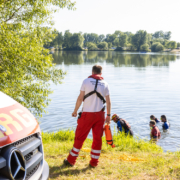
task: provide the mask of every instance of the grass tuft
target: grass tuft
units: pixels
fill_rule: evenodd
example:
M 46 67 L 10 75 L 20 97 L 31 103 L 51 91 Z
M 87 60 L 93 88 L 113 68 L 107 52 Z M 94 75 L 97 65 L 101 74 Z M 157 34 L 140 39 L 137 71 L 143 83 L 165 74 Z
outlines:
M 74 140 L 74 135 L 75 135 L 73 130 L 61 130 L 61 131 L 49 133 L 46 133 L 42 132 L 42 136 L 43 140 L 44 143 L 52 141 L 70 141 Z

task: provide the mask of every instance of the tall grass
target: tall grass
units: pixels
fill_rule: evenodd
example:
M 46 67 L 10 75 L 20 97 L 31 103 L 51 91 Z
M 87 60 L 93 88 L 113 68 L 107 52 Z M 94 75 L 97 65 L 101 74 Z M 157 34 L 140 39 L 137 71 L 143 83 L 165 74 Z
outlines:
M 134 138 L 129 135 L 127 135 L 124 133 L 115 133 L 113 137 L 114 143 L 116 146 L 116 151 L 120 151 L 135 152 L 141 151 L 146 152 L 163 152 L 163 149 L 159 146 L 154 143 L 151 142 L 144 139 L 141 139 L 137 137 L 134 137 Z
M 114 133 L 113 138 L 114 143 L 116 146 L 114 149 L 114 151 L 118 151 L 135 152 L 141 151 L 146 152 L 163 152 L 162 148 L 153 143 L 151 143 L 148 141 L 140 139 L 137 137 L 134 138 L 128 135 L 128 136 L 124 133 Z M 43 143 L 47 143 L 55 141 L 58 142 L 62 142 L 66 141 L 66 143 L 68 146 L 72 146 L 75 135 L 74 131 L 72 130 L 60 130 L 60 131 L 53 133 L 55 132 L 49 133 L 44 133 L 43 131 L 42 135 Z M 105 151 L 107 151 L 112 150 L 111 146 L 107 145 L 105 138 L 105 137 L 102 138 L 103 142 L 103 147 L 101 148 Z M 87 146 L 90 148 L 93 140 L 88 138 L 85 143 L 85 146 Z
M 45 132 L 42 132 L 42 138 L 44 143 L 52 141 L 72 141 L 74 138 L 75 134 L 73 130 L 61 130 L 57 132 L 48 133 L 48 132 L 43 133 Z

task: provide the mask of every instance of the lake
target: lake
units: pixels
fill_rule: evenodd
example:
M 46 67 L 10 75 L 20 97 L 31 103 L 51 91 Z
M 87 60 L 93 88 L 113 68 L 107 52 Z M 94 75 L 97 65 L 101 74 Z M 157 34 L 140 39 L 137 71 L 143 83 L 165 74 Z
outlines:
M 135 135 L 143 138 L 150 139 L 150 130 L 149 126 L 150 116 L 152 114 L 158 118 L 165 113 L 171 125 L 169 132 L 164 134 L 162 131 L 162 123 L 158 124 L 162 136 L 158 143 L 166 152 L 167 150 L 174 151 L 179 150 L 180 146 L 180 66 L 180 54 L 164 53 L 148 53 L 126 52 L 105 51 L 75 52 L 62 51 L 53 53 L 54 61 L 59 69 L 60 68 L 67 72 L 62 84 L 58 85 L 51 83 L 51 89 L 55 92 L 49 97 L 52 99 L 51 103 L 47 109 L 48 114 L 44 114 L 40 121 L 41 130 L 50 132 L 57 131 L 60 129 L 75 129 L 77 122 L 77 118 L 71 117 L 80 88 L 83 80 L 91 74 L 92 65 L 98 64 L 103 67 L 103 77 L 108 83 L 110 88 L 112 105 L 112 114 L 116 113 L 122 118 L 126 119 L 130 124 Z M 115 122 L 111 122 L 112 130 L 115 126 Z

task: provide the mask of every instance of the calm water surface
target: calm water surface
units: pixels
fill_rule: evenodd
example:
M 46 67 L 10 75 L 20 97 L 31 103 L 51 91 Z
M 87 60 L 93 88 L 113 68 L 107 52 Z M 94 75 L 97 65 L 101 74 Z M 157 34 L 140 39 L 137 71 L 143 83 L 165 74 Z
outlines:
M 98 52 L 60 52 L 54 54 L 54 61 L 60 69 L 61 68 L 68 73 L 62 83 L 64 84 L 59 85 L 51 84 L 51 87 L 54 92 L 51 96 L 52 101 L 49 107 L 47 108 L 48 114 L 44 114 L 40 124 L 42 130 L 51 132 L 63 129 L 75 128 L 77 123 L 76 118 L 71 117 L 80 88 L 82 81 L 91 74 L 91 69 L 94 64 L 100 64 L 103 68 L 103 77 L 109 84 L 111 93 L 112 107 L 112 114 L 115 113 L 129 122 L 135 134 L 140 137 L 149 139 L 150 130 L 149 125 L 149 116 L 152 114 L 159 118 L 162 114 L 166 115 L 171 125 L 169 133 L 162 133 L 162 123 L 158 124 L 162 134 L 162 136 L 158 143 L 164 150 L 177 151 L 180 147 L 180 54 L 158 53 L 138 53 L 104 52 L 96 51 Z M 111 124 L 112 128 L 116 125 L 112 122 Z

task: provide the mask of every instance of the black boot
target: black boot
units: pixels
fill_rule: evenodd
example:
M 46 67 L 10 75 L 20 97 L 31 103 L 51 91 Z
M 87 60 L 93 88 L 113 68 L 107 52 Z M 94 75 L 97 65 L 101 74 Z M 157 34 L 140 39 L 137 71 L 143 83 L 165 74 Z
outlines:
M 90 163 L 89 166 L 91 168 L 95 168 L 95 166 L 92 166 Z
M 70 164 L 66 158 L 63 163 L 65 163 L 63 164 L 69 167 L 73 167 L 75 165 Z

